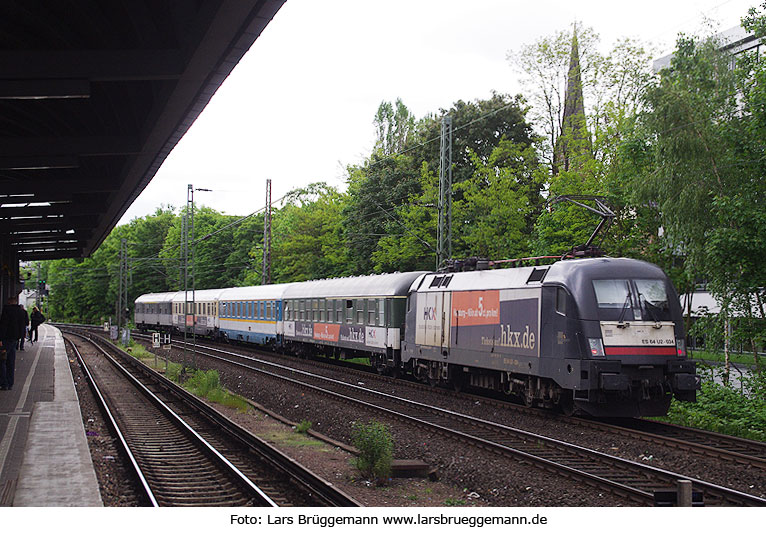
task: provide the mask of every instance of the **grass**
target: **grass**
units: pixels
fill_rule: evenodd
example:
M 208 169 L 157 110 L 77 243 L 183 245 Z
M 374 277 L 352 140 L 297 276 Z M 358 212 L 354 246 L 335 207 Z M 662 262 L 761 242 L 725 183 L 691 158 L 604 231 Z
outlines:
M 236 409 L 242 412 L 248 411 L 251 407 L 244 399 L 225 390 L 220 384 L 219 375 L 216 370 L 195 370 L 187 380 L 182 385 L 188 390 L 196 395 L 207 399 L 212 402 Z
M 275 444 L 287 447 L 304 448 L 310 448 L 329 449 L 324 442 L 309 437 L 302 433 L 286 431 L 274 431 L 264 435 L 264 438 L 268 441 Z
M 689 352 L 689 358 L 691 359 L 716 362 L 725 362 L 725 355 L 723 352 L 699 350 L 690 351 Z M 730 352 L 730 361 L 736 363 L 751 365 L 756 364 L 752 353 L 745 352 L 743 353 L 734 353 Z M 759 361 L 764 365 L 764 357 L 759 357 Z
M 127 347 L 124 349 L 134 357 L 142 361 L 149 358 L 154 359 L 155 355 L 144 348 L 144 346 L 131 340 Z

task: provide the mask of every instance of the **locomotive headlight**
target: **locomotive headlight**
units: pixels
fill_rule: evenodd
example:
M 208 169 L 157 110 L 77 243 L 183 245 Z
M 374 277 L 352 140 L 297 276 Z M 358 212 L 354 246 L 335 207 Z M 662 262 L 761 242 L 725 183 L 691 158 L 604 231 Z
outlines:
M 592 356 L 599 357 L 604 357 L 604 350 L 602 340 L 599 338 L 588 338 L 591 354 Z
M 680 357 L 686 357 L 686 352 L 685 339 L 676 339 L 677 355 Z

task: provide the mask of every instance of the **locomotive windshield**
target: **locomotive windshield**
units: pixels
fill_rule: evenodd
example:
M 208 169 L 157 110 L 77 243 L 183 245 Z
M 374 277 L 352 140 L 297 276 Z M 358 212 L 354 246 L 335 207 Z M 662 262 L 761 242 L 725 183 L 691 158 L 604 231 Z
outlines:
M 670 313 L 667 292 L 664 280 L 654 279 L 637 279 L 633 280 L 621 279 L 610 279 L 606 280 L 592 280 L 597 303 L 602 319 L 611 320 L 642 320 L 661 321 L 670 319 Z

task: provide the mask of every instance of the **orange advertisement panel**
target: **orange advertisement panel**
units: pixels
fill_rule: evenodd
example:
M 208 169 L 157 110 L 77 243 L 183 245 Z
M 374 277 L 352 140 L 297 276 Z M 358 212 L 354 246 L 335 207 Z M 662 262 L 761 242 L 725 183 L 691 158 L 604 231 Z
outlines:
M 500 323 L 500 315 L 499 290 L 491 290 L 489 291 L 468 291 L 454 292 L 452 295 L 452 301 L 451 326 L 495 325 Z
M 340 325 L 338 324 L 321 324 L 314 324 L 313 333 L 313 338 L 316 340 L 338 342 L 339 337 Z

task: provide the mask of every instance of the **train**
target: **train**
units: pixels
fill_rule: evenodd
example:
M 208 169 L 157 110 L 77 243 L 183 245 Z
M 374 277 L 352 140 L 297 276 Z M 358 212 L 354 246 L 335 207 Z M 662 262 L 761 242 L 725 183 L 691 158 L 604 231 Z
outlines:
M 526 405 L 557 409 L 565 413 L 604 417 L 662 416 L 667 413 L 672 398 L 694 402 L 701 383 L 693 360 L 687 359 L 683 319 L 677 293 L 665 273 L 656 265 L 629 258 L 590 257 L 560 260 L 550 264 L 497 269 L 481 268 L 467 271 L 407 272 L 269 285 L 195 291 L 193 308 L 185 308 L 192 294 L 183 292 L 144 294 L 135 300 L 135 326 L 144 331 L 193 331 L 195 335 L 263 346 L 282 353 L 303 356 L 321 354 L 334 358 L 368 357 L 372 367 L 382 373 L 409 377 L 434 385 L 479 389 L 517 398 Z

